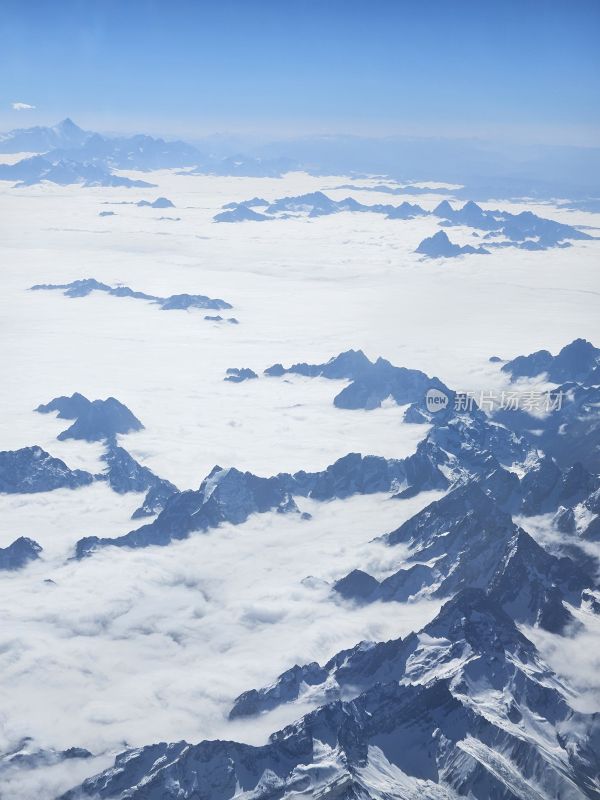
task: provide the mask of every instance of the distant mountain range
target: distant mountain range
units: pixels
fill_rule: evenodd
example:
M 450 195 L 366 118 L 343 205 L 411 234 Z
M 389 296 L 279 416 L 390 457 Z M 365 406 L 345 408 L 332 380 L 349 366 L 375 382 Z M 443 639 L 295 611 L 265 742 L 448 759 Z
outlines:
M 34 156 L 20 161 L 14 164 L 0 164 L 0 180 L 18 181 L 14 186 L 19 187 L 36 185 L 44 181 L 61 185 L 81 184 L 88 187 L 93 186 L 151 188 L 154 184 L 141 180 L 135 180 L 112 174 L 109 169 L 97 163 L 81 162 L 73 160 L 55 159 L 49 154 L 45 156 Z
M 231 309 L 232 305 L 222 299 L 209 297 L 202 295 L 193 295 L 185 293 L 166 297 L 161 297 L 134 290 L 126 286 L 120 286 L 112 287 L 93 278 L 74 280 L 68 284 L 38 284 L 30 287 L 30 291 L 44 291 L 61 290 L 66 297 L 73 298 L 83 298 L 96 291 L 105 293 L 115 297 L 124 298 L 122 297 L 148 301 L 159 306 L 161 310 L 187 310 L 192 308 L 218 310 Z
M 545 250 L 549 248 L 570 246 L 570 240 L 592 240 L 593 236 L 575 227 L 537 216 L 531 212 L 512 213 L 499 210 L 485 210 L 471 200 L 456 210 L 447 200 L 442 201 L 431 213 L 416 204 L 411 204 L 406 201 L 397 206 L 389 204 L 362 204 L 350 196 L 338 201 L 319 191 L 297 196 L 287 196 L 271 201 L 257 197 L 237 203 L 229 203 L 213 218 L 216 223 L 229 223 L 251 221 L 280 220 L 295 216 L 314 218 L 345 212 L 375 213 L 384 215 L 387 220 L 406 220 L 418 217 L 433 217 L 439 219 L 443 227 L 463 226 L 483 231 L 482 240 L 486 246 L 458 245 L 451 242 L 443 229 L 420 243 L 415 252 L 430 258 L 448 258 L 466 254 L 489 254 L 491 249 L 513 246 L 528 250 Z
M 31 152 L 45 155 L 25 159 L 12 165 L 0 165 L 0 180 L 15 180 L 21 186 L 34 185 L 43 181 L 65 185 L 79 183 L 86 186 L 150 187 L 154 184 L 139 180 L 132 180 L 113 174 L 112 170 L 134 170 L 185 169 L 184 174 L 209 174 L 260 177 L 277 177 L 300 166 L 297 162 L 283 158 L 269 159 L 242 155 L 223 157 L 203 153 L 194 146 L 179 140 L 170 141 L 141 134 L 130 136 L 106 136 L 82 130 L 68 118 L 55 126 L 19 129 L 0 135 L 0 152 L 9 153 Z
M 58 148 L 73 148 L 81 146 L 92 135 L 76 125 L 70 118 L 66 118 L 53 127 L 38 126 L 24 129 L 17 129 L 4 134 L 0 134 L 0 153 L 20 153 L 24 152 L 37 153 L 45 153 Z
M 19 129 L 0 135 L 0 153 L 44 153 L 53 165 L 59 162 L 89 164 L 106 169 L 181 169 L 190 173 L 258 177 L 278 177 L 292 170 L 301 170 L 317 175 L 387 176 L 399 182 L 442 181 L 461 185 L 450 192 L 457 197 L 478 200 L 525 197 L 570 199 L 570 207 L 593 209 L 598 208 L 600 177 L 600 148 L 539 146 L 534 148 L 514 144 L 509 150 L 476 140 L 406 137 L 308 136 L 268 142 L 231 142 L 225 137 L 207 137 L 197 145 L 139 134 L 131 136 L 107 136 L 81 129 L 68 118 L 55 126 Z M 401 187 L 391 188 L 392 193 L 406 193 Z M 412 187 L 411 194 L 430 191 Z M 52 180 L 52 172 L 49 177 L 41 177 L 37 180 Z M 2 179 L 13 180 L 8 174 Z

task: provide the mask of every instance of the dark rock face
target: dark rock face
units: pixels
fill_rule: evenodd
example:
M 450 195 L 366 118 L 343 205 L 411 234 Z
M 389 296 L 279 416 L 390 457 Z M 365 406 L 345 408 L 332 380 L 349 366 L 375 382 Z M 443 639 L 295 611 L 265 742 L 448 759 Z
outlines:
M 88 485 L 94 480 L 94 476 L 86 471 L 69 469 L 64 462 L 51 456 L 40 447 L 34 446 L 12 451 L 0 451 L 0 492 L 11 493 L 33 493 L 50 491 L 61 488 L 68 488 L 72 489 Z
M 211 309 L 219 310 L 232 308 L 231 304 L 221 299 L 213 299 L 203 295 L 180 294 L 167 297 L 160 297 L 133 290 L 125 286 L 112 287 L 91 278 L 71 282 L 67 284 L 40 284 L 32 286 L 30 290 L 63 290 L 64 295 L 71 298 L 78 298 L 87 296 L 93 291 L 102 291 L 116 297 L 126 297 L 143 300 L 150 301 L 157 305 L 163 310 L 186 310 L 190 308 Z
M 444 231 L 440 231 L 432 236 L 425 239 L 420 243 L 415 252 L 423 255 L 429 258 L 443 258 L 455 257 L 466 254 L 489 254 L 489 251 L 481 247 L 475 248 L 469 245 L 461 246 L 452 243 Z
M 138 519 L 159 514 L 165 507 L 168 501 L 177 491 L 176 487 L 168 481 L 161 479 L 157 479 L 156 483 L 149 486 L 145 499 L 141 506 L 133 512 L 131 519 Z
M 486 211 L 470 200 L 460 209 L 453 209 L 448 201 L 444 201 L 435 208 L 432 214 L 443 219 L 446 226 L 461 225 L 487 231 L 486 239 L 499 235 L 506 237 L 510 242 L 526 249 L 544 250 L 551 247 L 564 245 L 564 240 L 573 239 L 588 239 L 593 238 L 574 227 L 539 217 L 531 212 L 524 212 L 517 214 L 497 210 Z
M 408 497 L 428 489 L 444 489 L 473 480 L 503 504 L 509 506 L 520 498 L 518 477 L 503 469 L 499 458 L 513 464 L 528 452 L 527 445 L 518 437 L 500 426 L 487 422 L 484 414 L 478 412 L 473 416 L 456 414 L 444 425 L 434 426 L 412 456 L 401 460 L 351 453 L 339 459 L 324 470 L 315 472 L 300 471 L 292 475 L 283 473 L 270 478 L 262 478 L 233 469 L 225 470 L 215 467 L 197 492 L 184 492 L 173 496 L 157 519 L 150 524 L 115 539 L 86 538 L 78 543 L 77 553 L 83 555 L 98 547 L 107 545 L 140 547 L 157 544 L 165 545 L 174 539 L 186 538 L 192 531 L 203 531 L 225 521 L 237 524 L 253 513 L 271 510 L 297 510 L 292 497 L 308 497 L 319 501 L 380 492 L 394 492 L 398 498 Z M 206 494 L 207 488 L 219 486 L 217 508 L 213 498 Z M 234 491 L 228 492 L 228 486 L 236 486 Z
M 231 718 L 254 715 L 298 699 L 314 698 L 315 704 L 366 691 L 378 684 L 407 679 L 415 683 L 429 683 L 443 674 L 460 693 L 465 691 L 465 683 L 479 675 L 484 682 L 490 681 L 498 691 L 504 686 L 519 686 L 518 691 L 531 690 L 537 681 L 546 686 L 547 668 L 542 665 L 534 645 L 521 634 L 510 617 L 492 597 L 477 589 L 465 589 L 445 604 L 437 616 L 420 631 L 405 638 L 378 643 L 362 642 L 351 649 L 339 652 L 322 667 L 315 662 L 302 667 L 297 665 L 281 675 L 271 686 L 246 692 L 237 698 L 230 714 Z M 528 701 L 548 715 L 549 708 L 542 708 L 555 690 L 545 689 L 546 697 L 537 688 Z M 566 713 L 566 707 L 561 698 L 557 708 Z
M 512 380 L 525 377 L 533 378 L 546 373 L 549 380 L 555 383 L 580 382 L 589 385 L 600 382 L 600 350 L 585 339 L 577 339 L 561 349 L 555 357 L 548 350 L 541 350 L 526 356 L 520 356 L 506 363 L 501 369 L 510 375 Z
M 83 557 L 99 547 L 108 546 L 146 547 L 152 545 L 167 545 L 173 540 L 186 538 L 192 531 L 204 531 L 225 522 L 241 524 L 253 513 L 264 513 L 270 510 L 276 510 L 282 513 L 297 512 L 297 507 L 282 481 L 277 478 L 264 478 L 241 472 L 235 468 L 223 469 L 217 466 L 210 473 L 197 491 L 187 491 L 176 493 L 168 499 L 164 508 L 155 521 L 116 539 L 84 538 L 77 543 L 76 552 L 77 557 Z
M 333 589 L 344 598 L 360 603 L 373 602 L 378 600 L 403 602 L 417 594 L 424 588 L 431 585 L 435 582 L 435 573 L 430 566 L 422 564 L 416 564 L 407 569 L 402 569 L 380 582 L 367 573 L 358 570 L 354 570 L 334 584 Z
M 46 404 L 39 405 L 36 410 L 41 413 L 48 413 L 55 410 L 59 412 L 58 416 L 67 419 L 75 419 L 75 423 L 56 437 L 60 440 L 73 439 L 79 439 L 90 441 L 113 440 L 117 434 L 123 434 L 143 429 L 143 425 L 128 408 L 113 397 L 103 400 L 90 401 L 78 392 L 70 397 L 58 397 Z
M 228 368 L 224 380 L 230 382 L 239 383 L 251 379 L 257 379 L 258 377 L 257 373 L 248 368 Z
M 116 445 L 113 441 L 109 441 L 106 453 L 101 457 L 108 467 L 104 475 L 112 490 L 120 494 L 131 492 L 147 491 L 147 495 L 142 506 L 135 511 L 131 518 L 135 519 L 156 514 L 162 511 L 168 499 L 178 492 L 178 488 L 168 481 L 160 478 L 153 473 L 149 468 L 141 466 L 127 451 Z
M 349 350 L 322 364 L 297 363 L 286 369 L 279 363 L 265 370 L 265 374 L 272 377 L 280 377 L 286 374 L 295 374 L 311 377 L 322 377 L 335 380 L 346 379 L 353 382 L 345 388 L 334 398 L 334 405 L 339 408 L 350 409 L 372 409 L 380 407 L 384 400 L 390 397 L 400 405 L 423 402 L 428 389 L 436 389 L 451 394 L 450 390 L 437 378 L 431 378 L 421 371 L 395 366 L 383 358 L 379 358 L 372 363 L 362 351 Z
M 303 470 L 292 475 L 284 473 L 268 478 L 259 477 L 247 472 L 243 473 L 234 468 L 224 469 L 216 466 L 202 483 L 198 491 L 186 491 L 173 495 L 155 521 L 123 536 L 113 539 L 100 539 L 91 536 L 81 540 L 77 546 L 78 556 L 85 555 L 98 547 L 112 545 L 116 546 L 143 547 L 151 545 L 167 545 L 173 540 L 185 538 L 193 531 L 202 531 L 218 526 L 222 521 L 240 525 L 251 513 L 263 513 L 273 510 L 283 513 L 299 511 L 292 497 L 309 497 L 319 500 L 348 497 L 356 493 L 367 494 L 394 490 L 404 481 L 406 474 L 403 461 L 352 453 L 340 459 L 323 471 L 310 473 Z
M 469 796 L 477 800 L 515 797 L 514 789 L 533 775 L 540 796 L 567 796 L 575 790 L 583 797 L 593 798 L 600 757 L 593 747 L 600 734 L 597 717 L 574 712 L 567 703 L 556 678 L 541 660 L 533 644 L 520 633 L 510 618 L 481 591 L 468 589 L 449 601 L 429 625 L 406 639 L 377 644 L 363 643 L 334 657 L 322 668 L 316 663 L 291 668 L 273 686 L 240 696 L 231 716 L 243 716 L 273 707 L 310 692 L 327 698 L 326 704 L 272 735 L 266 745 L 257 747 L 225 741 L 152 745 L 118 755 L 113 767 L 64 795 L 62 799 L 127 797 L 131 800 L 193 799 L 204 786 L 208 797 L 228 800 L 241 790 L 255 797 L 293 796 L 363 798 L 384 796 L 394 800 L 420 794 L 425 779 L 429 798 Z M 542 743 L 531 720 L 545 727 L 552 741 Z M 335 698 L 344 692 L 355 697 L 344 702 Z
M 561 470 L 567 469 L 579 462 L 586 469 L 595 474 L 600 473 L 600 386 L 587 387 L 571 382 L 560 386 L 550 394 L 550 411 L 542 417 L 532 415 L 523 410 L 498 410 L 493 418 L 515 432 L 528 434 L 535 430 L 535 445 L 556 461 Z
M 379 582 L 370 575 L 359 569 L 355 569 L 350 572 L 346 576 L 335 583 L 333 588 L 344 598 L 354 600 L 363 600 L 372 597 L 379 587 Z
M 72 747 L 62 750 L 36 748 L 30 738 L 26 737 L 20 741 L 6 752 L 0 752 L 0 777 L 12 777 L 20 771 L 32 770 L 42 767 L 54 766 L 68 760 L 92 758 L 92 753 L 84 748 Z
M 290 475 L 282 474 L 277 477 L 291 494 L 310 497 L 316 500 L 325 500 L 348 497 L 354 494 L 367 494 L 390 491 L 402 483 L 405 477 L 404 461 L 372 456 L 363 456 L 357 453 L 351 453 L 338 460 L 321 472 L 308 473 L 303 471 Z
M 600 477 L 592 474 L 578 461 L 562 473 L 555 461 L 550 456 L 542 455 L 531 467 L 521 480 L 523 497 L 522 512 L 528 515 L 532 515 L 557 511 L 561 507 L 572 510 L 574 506 L 585 501 L 587 509 L 595 513 L 599 513 L 594 508 L 594 498 L 600 487 Z
M 58 412 L 57 417 L 61 419 L 75 420 L 89 408 L 90 402 L 86 397 L 76 391 L 71 397 L 63 396 L 55 398 L 46 404 L 40 404 L 35 410 L 39 413 L 49 413 L 54 411 Z
M 389 545 L 403 543 L 409 547 L 409 561 L 418 562 L 408 569 L 402 569 L 381 582 L 359 570 L 355 570 L 334 585 L 333 589 L 344 597 L 359 602 L 372 602 L 377 600 L 402 602 L 423 590 L 436 596 L 448 596 L 467 587 L 482 588 L 516 620 L 538 625 L 554 632 L 561 632 L 573 618 L 561 602 L 565 600 L 580 605 L 582 591 L 590 586 L 591 579 L 568 558 L 557 558 L 544 550 L 525 532 L 514 524 L 511 517 L 476 485 L 472 483 L 454 490 L 439 501 L 434 502 L 384 538 Z
M 13 542 L 7 548 L 0 548 L 0 570 L 18 570 L 25 566 L 28 562 L 38 559 L 42 548 L 39 544 L 30 538 L 20 537 Z

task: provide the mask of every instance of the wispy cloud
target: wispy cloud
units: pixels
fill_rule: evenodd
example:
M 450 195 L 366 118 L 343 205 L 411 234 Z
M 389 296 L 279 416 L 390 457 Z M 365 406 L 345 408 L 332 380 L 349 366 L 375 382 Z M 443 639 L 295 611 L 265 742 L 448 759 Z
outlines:
M 37 107 L 28 103 L 18 102 L 12 102 L 11 105 L 12 109 L 16 111 L 22 111 L 33 110 Z

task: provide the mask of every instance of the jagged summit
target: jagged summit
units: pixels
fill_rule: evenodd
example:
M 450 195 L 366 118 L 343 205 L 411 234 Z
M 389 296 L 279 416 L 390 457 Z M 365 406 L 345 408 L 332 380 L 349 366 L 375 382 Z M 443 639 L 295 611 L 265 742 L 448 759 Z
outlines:
M 86 132 L 74 123 L 70 117 L 66 117 L 55 125 L 53 129 L 59 132 L 63 135 L 67 135 L 71 137 L 75 136 L 79 136 L 83 138 L 86 134 Z
M 453 214 L 454 211 L 448 200 L 443 200 L 435 207 L 432 213 L 437 216 L 446 217 Z
M 339 408 L 372 410 L 379 407 L 386 399 L 391 398 L 399 405 L 412 404 L 424 405 L 427 390 L 434 389 L 452 395 L 451 391 L 436 377 L 429 378 L 423 371 L 401 367 L 396 367 L 386 359 L 379 357 L 374 363 L 360 350 L 351 349 L 331 358 L 327 362 L 319 364 L 297 363 L 286 369 L 279 363 L 266 369 L 265 374 L 271 377 L 280 377 L 287 374 L 296 374 L 308 377 L 322 377 L 333 380 L 347 379 L 353 382 L 342 390 L 334 399 L 334 405 Z
M 457 593 L 453 598 L 443 605 L 437 616 L 423 628 L 424 632 L 435 638 L 451 641 L 463 640 L 477 652 L 485 650 L 492 651 L 498 649 L 511 652 L 519 651 L 522 656 L 535 654 L 535 647 L 517 628 L 514 621 L 503 609 L 496 599 L 488 594 L 483 588 L 465 588 Z
M 62 460 L 55 458 L 38 446 L 33 446 L 11 451 L 0 451 L 0 492 L 12 494 L 45 492 L 60 488 L 67 488 L 72 489 L 87 485 L 94 481 L 94 476 L 87 472 L 80 470 L 71 470 Z
M 42 550 L 42 547 L 32 539 L 24 537 L 20 537 L 5 548 L 0 548 L 0 571 L 4 570 L 9 571 L 20 569 L 31 561 L 39 558 L 39 554 Z
M 519 356 L 503 365 L 501 369 L 510 375 L 512 380 L 525 377 L 533 378 L 545 373 L 550 381 L 557 383 L 562 383 L 570 381 L 587 383 L 587 385 L 600 384 L 600 348 L 596 348 L 592 343 L 581 337 L 564 346 L 555 357 L 547 350 L 540 350 L 525 356 Z
M 113 440 L 117 434 L 123 434 L 143 429 L 143 425 L 126 406 L 113 397 L 102 400 L 90 401 L 78 392 L 69 397 L 59 397 L 37 407 L 36 411 L 40 413 L 47 413 L 57 410 L 60 418 L 75 419 L 75 423 L 57 436 L 58 440 L 75 439 L 90 441 Z
M 469 589 L 485 591 L 493 603 L 516 620 L 539 626 L 554 632 L 563 632 L 574 620 L 564 602 L 580 606 L 583 591 L 594 586 L 595 578 L 581 570 L 570 558 L 558 558 L 545 551 L 528 533 L 514 524 L 510 515 L 474 483 L 454 489 L 440 500 L 432 503 L 383 539 L 390 545 L 404 544 L 408 549 L 407 565 L 380 582 L 361 570 L 354 570 L 334 584 L 333 590 L 346 599 L 361 603 L 380 601 L 403 602 L 416 595 L 447 597 L 458 591 Z
M 438 231 L 436 234 L 423 240 L 414 251 L 429 258 L 455 257 L 466 254 L 489 254 L 489 251 L 482 247 L 475 248 L 470 245 L 460 246 L 451 242 L 445 231 Z

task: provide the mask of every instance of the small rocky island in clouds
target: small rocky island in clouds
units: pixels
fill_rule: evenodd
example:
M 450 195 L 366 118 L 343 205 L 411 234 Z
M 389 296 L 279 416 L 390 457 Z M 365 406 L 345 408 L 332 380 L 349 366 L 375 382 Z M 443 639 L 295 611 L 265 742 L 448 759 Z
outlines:
M 482 237 L 485 246 L 459 245 L 452 243 L 443 229 L 423 240 L 415 251 L 429 258 L 454 257 L 466 254 L 489 254 L 491 248 L 499 248 L 512 246 L 529 250 L 544 250 L 549 248 L 569 246 L 571 240 L 591 240 L 592 235 L 575 227 L 540 217 L 530 212 L 515 214 L 498 210 L 486 211 L 470 200 L 457 210 L 446 200 L 442 201 L 430 213 L 419 205 L 404 202 L 397 206 L 390 204 L 363 204 L 350 197 L 339 200 L 333 200 L 321 191 L 293 197 L 284 197 L 270 202 L 261 198 L 254 198 L 250 201 L 226 204 L 221 212 L 214 217 L 215 222 L 224 223 L 285 219 L 291 216 L 314 218 L 345 212 L 353 212 L 383 214 L 389 220 L 409 220 L 418 217 L 432 217 L 438 219 L 443 227 L 462 226 L 485 232 Z
M 91 278 L 72 281 L 67 284 L 37 284 L 29 288 L 33 291 L 62 290 L 65 297 L 74 298 L 85 297 L 95 291 L 103 292 L 116 297 L 125 297 L 149 301 L 157 305 L 163 310 L 186 310 L 192 308 L 222 310 L 232 309 L 232 305 L 221 299 L 215 299 L 202 295 L 178 294 L 165 297 L 161 297 L 134 290 L 126 286 L 121 285 L 113 287 Z

